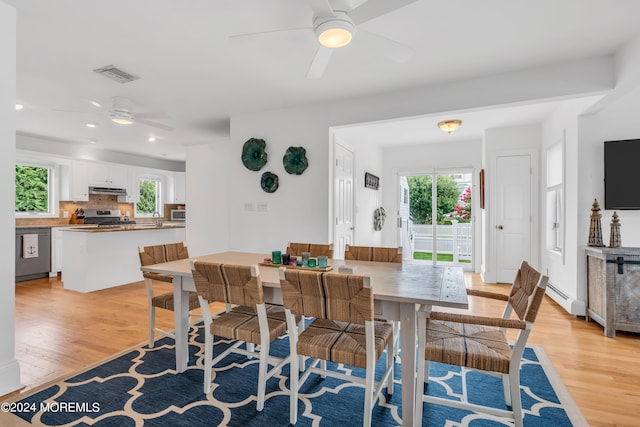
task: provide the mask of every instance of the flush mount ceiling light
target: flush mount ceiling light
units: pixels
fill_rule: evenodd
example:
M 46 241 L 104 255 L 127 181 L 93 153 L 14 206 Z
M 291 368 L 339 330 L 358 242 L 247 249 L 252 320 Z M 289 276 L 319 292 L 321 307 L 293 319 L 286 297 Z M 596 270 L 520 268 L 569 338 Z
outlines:
M 340 48 L 348 45 L 351 41 L 355 32 L 355 25 L 349 16 L 343 12 L 335 11 L 335 17 L 323 17 L 319 16 L 314 19 L 314 30 L 320 44 L 325 47 L 330 48 Z
M 460 120 L 446 120 L 438 123 L 437 127 L 441 129 L 441 130 L 450 134 L 454 131 L 459 127 L 461 126 L 462 121 Z
M 128 125 L 133 123 L 133 116 L 131 113 L 122 111 L 112 111 L 110 114 L 111 120 L 117 124 Z

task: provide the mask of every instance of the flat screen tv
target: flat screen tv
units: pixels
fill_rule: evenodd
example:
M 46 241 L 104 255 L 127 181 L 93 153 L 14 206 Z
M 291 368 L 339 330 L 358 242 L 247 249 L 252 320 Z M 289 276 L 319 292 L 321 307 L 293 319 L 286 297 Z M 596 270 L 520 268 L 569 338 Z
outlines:
M 605 209 L 610 210 L 640 210 L 640 191 L 638 191 L 638 184 L 640 184 L 640 139 L 631 139 L 633 140 L 604 141 L 604 169 L 605 191 Z

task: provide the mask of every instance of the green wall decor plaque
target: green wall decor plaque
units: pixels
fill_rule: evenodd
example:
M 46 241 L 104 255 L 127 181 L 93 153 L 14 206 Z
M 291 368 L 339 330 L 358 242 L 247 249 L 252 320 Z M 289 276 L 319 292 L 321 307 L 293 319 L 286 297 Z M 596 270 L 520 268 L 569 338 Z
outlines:
M 305 171 L 308 166 L 308 160 L 306 156 L 306 152 L 305 148 L 301 147 L 294 147 L 290 146 L 287 150 L 283 158 L 283 164 L 286 171 L 290 174 L 300 175 Z
M 243 163 L 249 170 L 258 171 L 267 163 L 266 143 L 263 139 L 251 138 L 244 143 L 241 158 Z
M 266 172 L 262 174 L 261 181 L 261 186 L 264 191 L 268 193 L 273 193 L 278 189 L 279 185 L 279 180 L 277 175 L 271 172 Z

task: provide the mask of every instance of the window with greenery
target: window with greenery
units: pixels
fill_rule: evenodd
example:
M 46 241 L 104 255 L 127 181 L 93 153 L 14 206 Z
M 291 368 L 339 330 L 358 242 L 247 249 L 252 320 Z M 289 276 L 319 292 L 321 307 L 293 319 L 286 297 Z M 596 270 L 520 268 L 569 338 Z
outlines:
M 37 214 L 54 214 L 52 195 L 53 168 L 48 166 L 17 164 L 15 172 L 15 212 L 20 215 Z
M 144 177 L 140 179 L 139 192 L 139 200 L 136 204 L 136 216 L 152 216 L 156 212 L 161 212 L 162 201 L 161 198 L 161 180 L 157 178 Z
M 432 178 L 428 175 L 422 176 L 411 176 L 407 177 L 409 186 L 410 206 L 410 212 L 416 224 L 432 224 Z M 454 176 L 450 175 L 437 175 L 437 222 L 440 224 L 451 219 L 450 214 L 455 211 L 461 196 L 460 190 Z M 469 190 L 469 203 L 470 201 L 470 188 Z

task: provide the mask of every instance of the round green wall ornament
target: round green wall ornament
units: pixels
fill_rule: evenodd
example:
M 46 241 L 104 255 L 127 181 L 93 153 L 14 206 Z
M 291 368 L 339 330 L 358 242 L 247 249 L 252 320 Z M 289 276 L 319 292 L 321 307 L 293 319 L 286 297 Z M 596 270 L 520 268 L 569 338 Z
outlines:
M 261 181 L 261 186 L 264 191 L 268 193 L 274 193 L 278 189 L 279 185 L 279 180 L 277 175 L 271 172 L 266 172 L 262 174 Z
M 244 143 L 241 158 L 243 163 L 249 170 L 256 171 L 260 170 L 267 162 L 266 144 L 263 139 L 251 138 Z
M 305 171 L 308 166 L 308 160 L 306 156 L 306 152 L 305 148 L 301 147 L 292 147 L 292 146 L 287 149 L 285 154 L 283 158 L 283 164 L 286 171 L 290 174 L 300 175 Z

